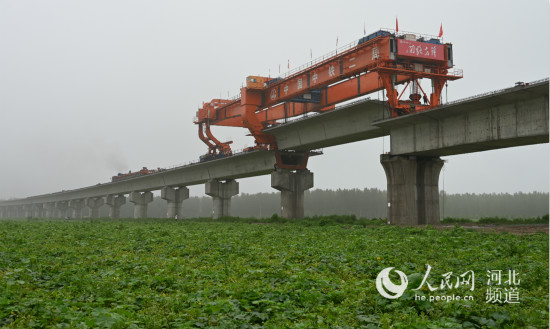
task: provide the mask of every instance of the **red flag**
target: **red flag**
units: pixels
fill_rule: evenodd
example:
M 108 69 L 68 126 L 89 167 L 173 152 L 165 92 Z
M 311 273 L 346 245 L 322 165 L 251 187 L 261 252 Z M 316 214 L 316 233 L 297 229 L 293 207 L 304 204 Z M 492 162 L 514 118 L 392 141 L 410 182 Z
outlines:
M 440 37 L 440 39 L 443 35 L 443 31 L 442 24 L 441 24 L 439 33 L 438 37 Z
M 398 20 L 396 16 L 396 32 L 400 31 L 398 29 Z
M 289 59 L 288 61 L 287 68 L 289 69 L 290 68 Z

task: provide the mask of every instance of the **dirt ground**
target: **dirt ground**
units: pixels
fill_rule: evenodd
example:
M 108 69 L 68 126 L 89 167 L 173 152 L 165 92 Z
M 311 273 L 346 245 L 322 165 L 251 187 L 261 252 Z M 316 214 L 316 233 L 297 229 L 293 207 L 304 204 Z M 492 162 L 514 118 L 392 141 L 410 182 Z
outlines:
M 458 225 L 464 228 L 478 230 L 486 232 L 508 232 L 514 234 L 530 234 L 538 232 L 543 232 L 549 235 L 549 225 L 543 224 L 533 224 L 511 225 L 496 225 L 468 223 L 462 223 Z M 455 227 L 453 225 L 441 225 L 440 228 L 446 229 Z

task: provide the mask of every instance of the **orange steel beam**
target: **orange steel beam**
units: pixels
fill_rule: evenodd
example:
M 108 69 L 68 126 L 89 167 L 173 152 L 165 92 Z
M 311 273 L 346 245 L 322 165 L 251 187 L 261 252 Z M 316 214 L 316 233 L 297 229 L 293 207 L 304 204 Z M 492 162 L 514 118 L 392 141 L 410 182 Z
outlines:
M 254 112 L 254 114 L 260 123 L 273 123 L 274 121 L 293 117 L 312 112 L 320 112 L 330 106 L 351 99 L 384 89 L 377 73 L 373 72 L 354 77 L 349 79 L 325 88 L 321 90 L 320 103 L 304 103 L 288 102 L 282 103 Z M 241 127 L 247 127 L 243 122 L 243 117 L 246 113 L 244 106 L 232 104 L 224 108 L 219 109 L 217 118 L 209 120 L 211 125 Z M 406 83 L 410 78 L 404 75 L 397 75 L 396 83 Z
M 279 81 L 267 87 L 265 91 L 266 99 L 266 106 L 268 106 L 294 98 L 314 90 L 322 88 L 367 71 L 370 67 L 374 67 L 379 63 L 390 59 L 389 37 L 381 38 L 379 37 L 368 42 L 363 43 L 347 51 L 341 53 L 335 56 Z

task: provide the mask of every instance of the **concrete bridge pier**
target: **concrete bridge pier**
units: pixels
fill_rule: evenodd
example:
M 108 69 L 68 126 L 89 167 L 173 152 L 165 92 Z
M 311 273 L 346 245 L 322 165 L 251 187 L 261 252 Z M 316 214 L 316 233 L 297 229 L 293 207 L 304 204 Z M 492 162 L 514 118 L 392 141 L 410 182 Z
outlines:
M 17 218 L 16 210 L 17 206 L 8 206 L 7 214 L 7 218 Z
M 147 218 L 147 212 L 148 204 L 153 201 L 153 196 L 152 192 L 147 191 L 142 193 L 140 192 L 134 191 L 129 194 L 129 201 L 134 203 L 134 218 Z
M 288 170 L 278 169 L 271 174 L 271 187 L 281 191 L 281 217 L 288 219 L 299 219 L 304 217 L 304 191 L 313 187 L 313 173 L 308 170 L 298 170 L 295 172 Z
M 13 206 L 11 211 L 12 215 L 9 217 L 14 218 L 23 218 L 24 216 L 24 207 L 22 206 Z
M 56 213 L 55 202 L 46 202 L 48 203 L 44 203 L 44 217 L 47 218 L 56 218 Z
M 102 197 L 97 197 L 95 198 L 87 198 L 86 201 L 86 205 L 89 209 L 89 217 L 92 218 L 98 218 L 99 216 L 99 208 L 104 205 L 104 198 Z
M 175 188 L 167 186 L 161 189 L 161 198 L 167 201 L 168 206 L 167 209 L 167 218 L 171 218 L 182 219 L 182 214 L 181 212 L 182 208 L 182 202 L 189 198 L 189 190 L 187 187 L 183 187 Z
M 33 212 L 33 210 L 32 205 L 29 204 L 21 206 L 22 210 L 22 216 L 20 217 L 27 218 L 32 218 Z
M 37 203 L 39 204 L 33 204 L 32 207 L 32 211 L 33 215 L 32 216 L 36 218 L 40 218 L 44 217 L 44 208 L 42 203 Z
M 385 171 L 387 179 L 388 211 L 388 223 L 400 225 L 435 225 L 440 223 L 439 208 L 439 191 L 438 187 L 439 175 L 444 163 L 445 162 L 438 157 L 393 156 L 386 153 L 381 156 L 381 163 Z
M 57 201 L 59 202 L 55 202 L 55 207 L 58 213 L 57 216 L 59 218 L 65 218 L 67 217 L 68 203 L 67 201 Z
M 126 197 L 123 195 L 109 195 L 106 197 L 106 201 L 105 203 L 110 206 L 109 217 L 112 219 L 116 219 L 120 218 L 120 207 L 126 203 Z
M 230 211 L 231 197 L 239 193 L 239 184 L 234 180 L 226 180 L 224 184 L 219 180 L 209 180 L 205 185 L 205 193 L 213 198 L 213 219 L 215 219 L 226 216 L 230 216 Z
M 78 219 L 82 218 L 82 209 L 84 206 L 84 200 L 82 199 L 72 199 L 74 200 L 70 200 L 68 204 L 68 207 L 72 209 L 72 218 Z

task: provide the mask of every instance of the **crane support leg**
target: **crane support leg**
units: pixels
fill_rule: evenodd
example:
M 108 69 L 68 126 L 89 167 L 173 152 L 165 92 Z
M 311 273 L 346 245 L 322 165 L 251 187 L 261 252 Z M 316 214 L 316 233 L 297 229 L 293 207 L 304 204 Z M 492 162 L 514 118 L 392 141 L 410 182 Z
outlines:
M 392 80 L 393 73 L 381 72 L 379 74 L 382 84 L 386 91 L 389 105 L 392 113 L 392 117 L 396 117 L 396 116 L 405 114 L 407 112 L 403 109 L 399 107 L 399 99 L 400 97 L 397 91 L 394 87 Z
M 211 143 L 210 139 L 206 136 L 205 135 L 206 126 L 207 124 L 203 122 L 202 122 L 198 124 L 199 131 L 198 129 L 199 137 L 208 147 L 209 149 L 209 151 L 215 149 L 215 144 Z
M 268 149 L 273 149 L 275 144 L 275 140 L 273 136 L 268 134 L 262 133 L 264 127 L 255 114 L 258 107 L 255 105 L 245 105 L 245 113 L 243 117 L 243 122 L 244 126 L 248 128 L 251 134 L 255 139 L 256 145 L 260 146 L 261 145 L 267 146 Z
M 430 105 L 431 107 L 435 107 L 439 105 L 440 104 L 441 94 L 444 86 L 446 82 L 446 79 L 434 79 L 436 78 L 432 79 L 433 88 L 433 92 L 431 95 L 430 101 Z

